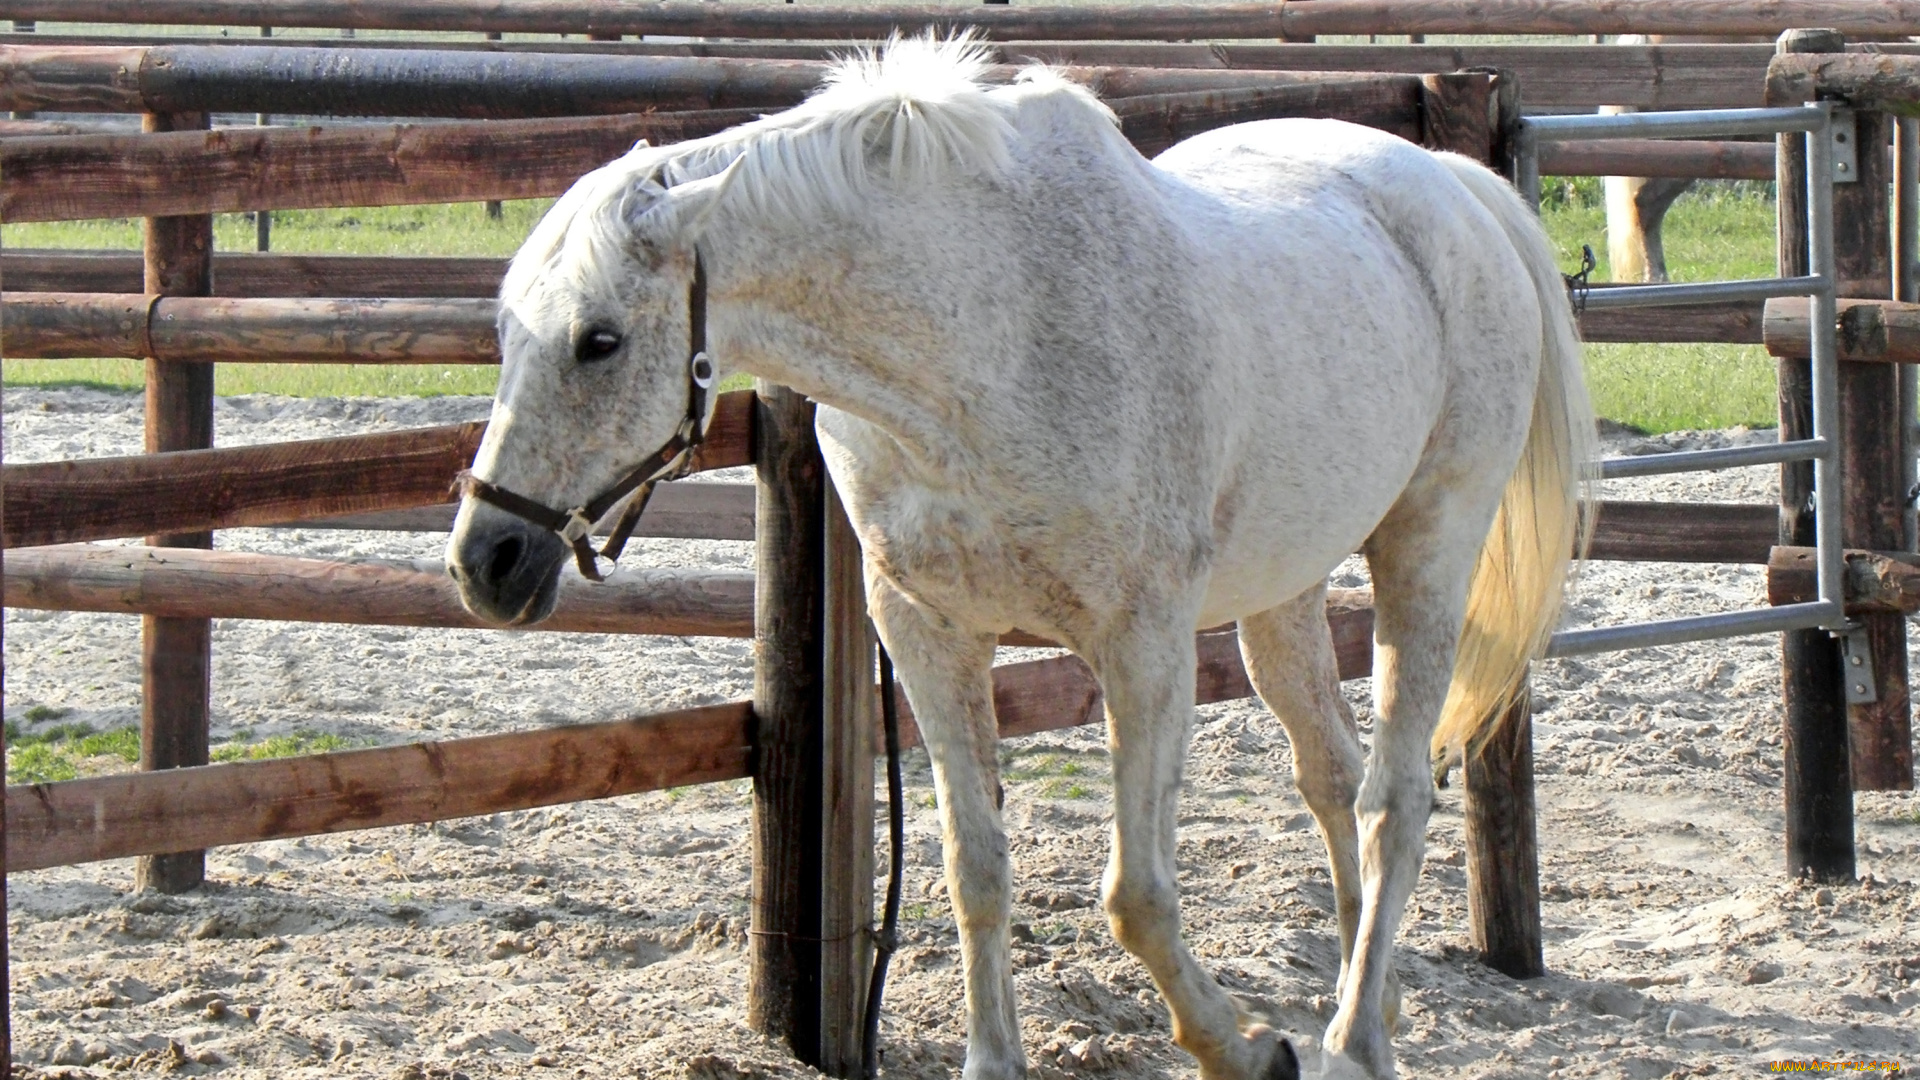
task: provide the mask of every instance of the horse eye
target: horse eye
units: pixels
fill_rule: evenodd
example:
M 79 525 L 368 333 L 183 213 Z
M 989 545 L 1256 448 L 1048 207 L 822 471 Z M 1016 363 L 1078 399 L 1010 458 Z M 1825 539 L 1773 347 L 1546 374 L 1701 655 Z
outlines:
M 586 363 L 606 359 L 618 350 L 622 343 L 622 338 L 616 331 L 602 327 L 594 327 L 583 332 L 576 341 L 575 350 L 576 361 Z

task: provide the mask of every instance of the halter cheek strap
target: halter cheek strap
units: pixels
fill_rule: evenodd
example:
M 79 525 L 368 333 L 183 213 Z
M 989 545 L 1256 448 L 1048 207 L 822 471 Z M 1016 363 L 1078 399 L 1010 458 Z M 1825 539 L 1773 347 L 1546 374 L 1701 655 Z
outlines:
M 458 473 L 452 489 L 458 495 L 473 497 L 560 535 L 572 548 L 580 574 L 593 581 L 603 580 L 590 539 L 593 525 L 625 500 L 626 505 L 598 556 L 617 561 L 658 483 L 686 475 L 695 451 L 704 439 L 707 415 L 715 379 L 715 368 L 706 351 L 707 280 L 703 260 L 696 248 L 693 280 L 689 291 L 690 339 L 687 373 L 689 389 L 687 411 L 670 440 L 586 504 L 563 511 L 481 479 L 469 469 Z

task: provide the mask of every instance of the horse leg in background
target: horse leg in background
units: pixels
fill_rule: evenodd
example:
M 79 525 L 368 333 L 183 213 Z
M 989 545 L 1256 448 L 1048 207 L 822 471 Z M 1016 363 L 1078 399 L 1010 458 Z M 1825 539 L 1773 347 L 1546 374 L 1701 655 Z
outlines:
M 1203 1080 L 1296 1080 L 1300 1072 L 1292 1048 L 1262 1024 L 1241 1031 L 1241 1011 L 1210 974 L 1197 963 L 1182 941 L 1176 857 L 1179 789 L 1193 715 L 1196 658 L 1193 625 L 1189 606 L 1150 627 L 1142 619 L 1111 634 L 1089 656 L 1105 694 L 1115 792 L 1114 835 L 1104 888 L 1105 905 L 1116 940 L 1146 965 L 1170 1008 L 1175 1042 L 1197 1058 Z M 1133 611 L 1166 611 L 1148 601 L 1133 605 Z
M 1500 492 L 1449 491 L 1430 483 L 1409 490 L 1367 541 L 1366 552 L 1374 584 L 1376 620 L 1373 682 L 1377 716 L 1372 747 L 1355 806 L 1361 832 L 1362 908 L 1352 959 L 1325 1042 L 1329 1078 L 1350 1076 L 1354 1065 L 1370 1080 L 1385 1080 L 1396 1075 L 1384 1004 L 1398 925 L 1418 879 L 1433 800 L 1430 743 L 1451 684 L 1471 576 Z
M 963 1080 L 1015 1080 L 1026 1075 L 1011 964 L 1012 867 L 1000 810 L 997 725 L 991 697 L 991 673 L 996 637 L 958 630 L 911 602 L 867 566 L 869 609 L 907 695 L 931 761 L 942 823 L 945 876 L 960 938 L 965 989 L 968 1045 Z
M 1606 177 L 1605 182 L 1607 209 L 1609 260 L 1611 281 L 1665 283 L 1668 279 L 1662 240 L 1664 216 L 1674 201 L 1694 184 L 1694 180 L 1681 178 Z
M 1239 621 L 1242 658 L 1254 689 L 1285 727 L 1291 747 L 1295 785 L 1319 825 L 1326 844 L 1336 899 L 1341 951 L 1340 987 L 1350 975 L 1353 947 L 1362 907 L 1358 833 L 1354 805 L 1365 767 L 1353 715 L 1340 691 L 1337 660 L 1325 614 L 1325 582 L 1291 601 Z M 1382 1008 L 1389 1033 L 1399 1017 L 1398 977 L 1390 968 Z

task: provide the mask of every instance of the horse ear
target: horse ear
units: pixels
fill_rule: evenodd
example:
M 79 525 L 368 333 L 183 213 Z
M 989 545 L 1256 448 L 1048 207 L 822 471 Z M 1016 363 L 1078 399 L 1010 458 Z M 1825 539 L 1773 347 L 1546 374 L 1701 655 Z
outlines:
M 737 159 L 718 175 L 659 189 L 658 197 L 632 220 L 637 237 L 643 242 L 662 247 L 696 244 L 713 219 L 723 199 L 740 174 L 742 159 Z

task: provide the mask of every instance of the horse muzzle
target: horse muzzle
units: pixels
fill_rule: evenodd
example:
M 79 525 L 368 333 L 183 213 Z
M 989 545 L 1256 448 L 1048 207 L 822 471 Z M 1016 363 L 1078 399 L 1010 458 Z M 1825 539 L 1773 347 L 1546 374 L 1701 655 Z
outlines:
M 470 505 L 461 516 L 448 545 L 446 569 L 457 584 L 465 608 L 479 619 L 499 627 L 527 626 L 545 619 L 555 608 L 561 570 L 569 550 L 558 534 L 486 505 Z

